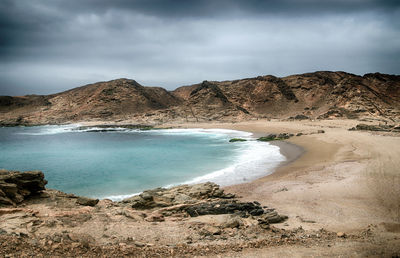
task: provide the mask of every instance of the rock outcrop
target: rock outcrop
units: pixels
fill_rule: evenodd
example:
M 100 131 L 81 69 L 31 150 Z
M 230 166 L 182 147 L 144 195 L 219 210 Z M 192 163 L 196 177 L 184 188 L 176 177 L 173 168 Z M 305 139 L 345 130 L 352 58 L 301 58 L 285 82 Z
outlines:
M 306 230 L 301 227 L 293 226 L 292 222 L 298 223 L 295 219 L 280 225 L 272 225 L 286 220 L 286 216 L 281 215 L 275 210 L 257 202 L 243 202 L 232 194 L 226 193 L 215 184 L 211 183 L 178 186 L 167 189 L 159 188 L 143 192 L 141 195 L 118 202 L 104 199 L 99 201 L 73 195 L 50 189 L 43 190 L 45 183 L 42 172 L 17 172 L 1 171 L 0 187 L 14 183 L 20 194 L 31 192 L 26 197 L 43 192 L 36 198 L 26 198 L 19 204 L 13 201 L 17 207 L 0 207 L 0 257 L 13 255 L 19 257 L 32 256 L 43 253 L 53 256 L 68 256 L 112 257 L 116 256 L 151 257 L 222 255 L 231 250 L 241 252 L 246 248 L 258 248 L 287 245 L 298 243 L 302 246 L 314 243 L 318 246 L 332 244 L 335 239 L 344 240 L 340 234 L 322 229 Z M 358 238 L 353 233 L 345 239 L 363 239 L 367 236 L 363 231 Z M 140 208 L 132 208 L 138 204 L 142 203 Z M 90 206 L 95 203 L 95 207 Z
M 193 185 L 183 185 L 170 188 L 158 188 L 150 190 L 147 190 L 140 194 L 123 200 L 122 202 L 131 204 L 132 208 L 139 209 L 149 209 L 163 207 L 167 207 L 180 204 L 192 204 L 197 202 L 201 200 L 221 198 L 222 199 L 231 199 L 235 197 L 233 194 L 225 194 L 223 190 L 219 188 L 219 186 L 213 183 L 208 182 L 208 183 Z
M 14 171 L 0 170 L 0 205 L 15 205 L 20 203 L 24 201 L 24 199 L 37 194 L 44 190 L 47 182 L 44 178 L 44 174 L 39 171 L 30 171 L 22 172 Z
M 226 193 L 215 183 L 208 182 L 194 185 L 182 185 L 170 188 L 158 188 L 145 191 L 138 195 L 126 199 L 119 203 L 122 207 L 128 206 L 131 209 L 120 211 L 124 216 L 132 218 L 138 217 L 131 211 L 138 210 L 150 212 L 149 216 L 146 215 L 146 221 L 153 222 L 161 222 L 165 221 L 165 217 L 172 216 L 184 216 L 195 217 L 207 215 L 216 215 L 231 214 L 239 218 L 257 217 L 257 222 L 262 225 L 281 222 L 288 217 L 279 215 L 272 209 L 263 208 L 258 202 L 241 202 L 232 194 Z M 39 171 L 30 171 L 24 172 L 0 170 L 0 206 L 15 206 L 21 203 L 29 197 L 40 194 L 44 189 L 47 182 L 44 178 L 44 174 Z M 43 194 L 46 198 L 57 199 L 58 204 L 64 207 L 85 206 L 96 206 L 100 200 L 86 197 L 81 197 L 71 194 L 67 194 L 54 190 L 50 190 L 47 194 Z M 67 215 L 76 214 L 74 212 L 63 211 L 63 216 Z M 67 205 L 65 205 L 73 200 L 75 205 L 71 203 Z M 83 219 L 88 219 L 86 214 Z
M 362 131 L 372 131 L 389 132 L 400 132 L 400 125 L 381 125 L 383 124 L 377 125 L 359 124 L 354 127 L 349 129 L 351 131 L 359 130 Z
M 122 203 L 129 204 L 133 209 L 146 210 L 151 209 L 155 210 L 155 219 L 152 217 L 147 220 L 152 221 L 164 221 L 164 216 L 168 216 L 185 213 L 191 217 L 195 217 L 207 215 L 214 215 L 233 214 L 240 218 L 255 217 L 260 225 L 268 225 L 271 223 L 278 223 L 287 219 L 287 216 L 280 215 L 273 209 L 262 208 L 258 202 L 241 202 L 237 200 L 233 194 L 227 194 L 214 183 L 209 182 L 205 183 L 192 185 L 183 185 L 167 189 L 163 188 L 159 188 L 145 191 L 139 195 L 123 200 Z
M 78 197 L 76 203 L 85 206 L 95 206 L 99 201 L 99 199 L 96 199 L 84 197 Z

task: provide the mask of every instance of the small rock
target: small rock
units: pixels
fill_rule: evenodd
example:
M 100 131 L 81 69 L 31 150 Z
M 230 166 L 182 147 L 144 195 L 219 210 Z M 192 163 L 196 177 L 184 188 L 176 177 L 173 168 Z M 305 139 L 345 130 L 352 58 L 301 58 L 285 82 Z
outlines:
M 146 244 L 138 241 L 136 241 L 134 242 L 135 246 L 139 247 L 143 247 L 147 245 Z
M 343 232 L 337 232 L 337 237 L 345 238 L 346 236 L 347 235 Z
M 270 229 L 270 225 L 268 224 L 262 223 L 264 224 L 259 224 L 260 227 L 264 229 Z
M 217 235 L 221 234 L 221 230 L 219 228 L 212 226 L 211 226 L 208 225 L 203 228 L 203 234 L 208 235 Z
M 80 246 L 80 243 L 74 242 L 75 243 L 71 243 L 71 245 L 72 249 L 76 248 Z
M 277 191 L 278 192 L 287 191 L 289 190 L 285 187 L 282 188 Z
M 242 223 L 240 219 L 236 217 L 232 217 L 228 219 L 223 223 L 221 225 L 222 228 L 236 228 L 240 227 L 240 226 Z
M 133 237 L 127 237 L 126 240 L 129 241 L 134 241 L 136 239 Z
M 58 248 L 62 245 L 59 243 L 55 244 L 54 244 L 51 246 L 53 250 L 59 249 Z
M 149 222 L 161 222 L 165 221 L 165 219 L 163 215 L 159 214 L 150 214 L 152 215 L 148 216 L 145 220 Z

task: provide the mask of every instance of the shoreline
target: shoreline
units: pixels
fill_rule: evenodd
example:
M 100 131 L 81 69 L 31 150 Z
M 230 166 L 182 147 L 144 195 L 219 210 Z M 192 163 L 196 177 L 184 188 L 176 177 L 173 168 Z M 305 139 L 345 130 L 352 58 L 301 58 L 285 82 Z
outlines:
M 278 146 L 282 155 L 285 156 L 286 160 L 282 162 L 277 166 L 272 174 L 273 174 L 282 167 L 286 166 L 300 158 L 302 158 L 300 157 L 306 153 L 305 149 L 299 145 L 286 141 L 282 141 L 278 140 L 277 141 L 273 141 L 269 143 L 272 145 Z
M 389 134 L 382 135 L 371 132 L 355 131 L 347 130 L 360 122 L 356 120 L 283 121 L 274 121 L 258 120 L 233 123 L 207 123 L 185 124 L 177 125 L 182 128 L 200 127 L 205 128 L 220 128 L 247 131 L 257 135 L 286 132 L 295 134 L 300 132 L 305 135 L 290 138 L 281 148 L 282 152 L 286 152 L 287 147 L 298 146 L 303 149 L 301 156 L 278 166 L 273 173 L 247 183 L 224 187 L 225 190 L 241 196 L 241 200 L 248 201 L 256 200 L 264 205 L 276 207 L 278 211 L 289 216 L 288 226 L 281 227 L 287 229 L 301 226 L 307 229 L 315 229 L 326 228 L 330 230 L 350 232 L 365 229 L 369 224 L 392 223 L 400 223 L 395 219 L 400 217 L 400 208 L 396 208 L 400 194 L 391 189 L 400 187 L 398 179 L 396 160 L 400 157 L 400 138 Z M 376 173 L 370 173 L 368 167 L 380 166 L 381 162 L 386 162 L 385 169 Z M 314 132 L 323 129 L 327 133 L 317 134 Z M 383 202 L 382 197 L 389 200 Z M 313 223 L 303 223 L 309 220 Z
M 273 173 L 279 168 L 292 162 L 300 156 L 304 151 L 300 147 L 293 144 L 281 141 L 271 141 L 267 143 L 258 142 L 256 133 L 248 131 L 234 129 L 212 128 L 201 128 L 188 128 L 182 130 L 192 130 L 196 135 L 197 131 L 207 134 L 214 134 L 222 136 L 227 139 L 238 137 L 243 137 L 248 139 L 248 143 L 243 146 L 239 145 L 238 154 L 240 154 L 240 159 L 233 159 L 231 163 L 226 164 L 226 167 L 214 171 L 210 171 L 203 175 L 197 176 L 183 182 L 171 183 L 167 185 L 157 185 L 153 187 L 169 188 L 178 185 L 202 183 L 208 181 L 215 182 L 223 187 L 228 187 L 257 180 Z M 26 133 L 32 135 L 50 135 L 62 133 L 74 132 L 76 127 L 81 128 L 83 123 L 62 125 L 61 127 L 57 126 L 50 130 L 45 125 L 41 131 Z M 140 194 L 142 191 L 134 191 L 134 193 L 123 194 L 88 196 L 84 194 L 78 194 L 78 195 L 92 198 L 107 199 L 117 202 L 130 197 Z M 265 146 L 264 156 L 271 157 L 270 161 L 264 158 L 259 151 L 264 149 L 263 144 L 278 147 L 272 153 L 268 153 L 268 146 Z M 108 128 L 106 123 L 101 123 L 102 132 L 106 132 Z M 98 124 L 92 124 L 86 129 L 90 131 L 92 127 L 97 129 Z M 182 129 L 178 127 L 169 127 L 164 130 L 172 130 L 177 129 Z M 235 180 L 223 180 L 223 176 L 229 179 L 230 175 Z M 48 189 L 60 190 L 56 187 L 52 186 Z M 283 157 L 276 160 L 279 152 Z M 126 127 L 128 131 L 134 128 Z M 143 191 L 149 190 L 153 188 L 146 188 Z M 114 124 L 109 127 L 114 128 Z M 165 128 L 155 128 L 156 130 Z M 66 193 L 72 193 L 67 190 Z M 244 171 L 247 167 L 249 170 Z
M 294 121 L 270 121 L 264 120 L 235 123 L 204 123 L 171 125 L 176 128 L 218 128 L 238 130 L 262 136 L 271 133 L 303 133 L 303 135 L 281 142 L 272 142 L 287 159 L 276 168 L 273 173 L 252 181 L 222 188 L 229 197 L 234 196 L 236 202 L 257 204 L 267 212 L 275 213 L 289 218 L 262 228 L 257 217 L 243 218 L 233 214 L 195 216 L 191 217 L 181 213 L 175 214 L 170 212 L 185 206 L 180 205 L 163 207 L 163 202 L 168 201 L 169 192 L 163 197 L 148 191 L 155 199 L 149 198 L 161 204 L 161 208 L 137 209 L 130 204 L 100 200 L 96 207 L 84 207 L 77 204 L 76 197 L 47 189 L 39 199 L 29 201 L 16 208 L 4 210 L 0 217 L 9 232 L 20 232 L 37 238 L 43 251 L 48 246 L 55 252 L 65 247 L 65 242 L 58 244 L 53 241 L 56 232 L 65 238 L 69 252 L 93 252 L 87 246 L 99 248 L 110 247 L 110 253 L 121 254 L 129 250 L 137 254 L 146 252 L 151 256 L 154 252 L 172 256 L 185 254 L 236 257 L 293 256 L 347 256 L 351 254 L 392 256 L 400 253 L 400 176 L 398 171 L 400 152 L 400 136 L 368 132 L 348 131 L 359 121 L 353 120 Z M 32 250 L 29 242 L 20 237 L 18 244 L 28 250 Z M 0 235 L 0 241 L 11 243 L 14 235 Z M 208 205 L 214 200 L 205 198 L 199 202 Z M 232 225 L 233 217 L 238 224 Z M 323 129 L 326 133 L 315 133 Z M 14 244 L 9 244 L 9 248 L 14 248 Z M 225 198 L 218 205 L 225 203 Z

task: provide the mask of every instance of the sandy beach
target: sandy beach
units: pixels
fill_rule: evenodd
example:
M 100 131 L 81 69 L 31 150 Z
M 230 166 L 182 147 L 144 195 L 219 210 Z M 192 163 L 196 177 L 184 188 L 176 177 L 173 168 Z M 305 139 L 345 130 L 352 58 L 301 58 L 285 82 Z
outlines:
M 248 183 L 226 187 L 226 191 L 235 193 L 241 196 L 243 200 L 256 200 L 264 205 L 275 207 L 278 211 L 289 216 L 287 223 L 281 224 L 281 228 L 295 228 L 300 226 L 305 229 L 325 229 L 337 232 L 353 233 L 362 231 L 373 225 L 377 233 L 377 242 L 382 241 L 373 248 L 384 249 L 400 245 L 400 175 L 399 171 L 400 143 L 399 137 L 362 131 L 351 131 L 347 130 L 360 122 L 351 120 L 326 120 L 322 121 L 290 122 L 284 121 L 255 121 L 235 123 L 193 124 L 182 124 L 183 128 L 199 127 L 204 128 L 220 128 L 240 130 L 253 132 L 257 136 L 265 134 L 286 132 L 295 134 L 300 133 L 307 134 L 297 137 L 293 137 L 284 143 L 280 142 L 273 143 L 280 146 L 282 154 L 286 156 L 289 162 L 283 164 L 272 174 Z M 341 255 L 332 249 L 331 255 Z M 360 251 L 368 245 L 361 244 Z M 325 133 L 315 133 L 323 129 Z M 347 248 L 356 244 L 352 243 Z

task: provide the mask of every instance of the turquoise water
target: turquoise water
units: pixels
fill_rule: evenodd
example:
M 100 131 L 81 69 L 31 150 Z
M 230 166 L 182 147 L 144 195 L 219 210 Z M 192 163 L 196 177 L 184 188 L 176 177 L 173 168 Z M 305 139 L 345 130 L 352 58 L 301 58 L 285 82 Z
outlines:
M 233 137 L 251 137 L 250 133 L 226 130 L 184 129 L 172 129 L 143 131 L 123 129 L 119 131 L 101 132 L 76 131 L 78 125 L 60 126 L 20 127 L 0 128 L 0 168 L 23 171 L 28 170 L 39 170 L 43 171 L 48 182 L 47 187 L 74 194 L 100 198 L 110 198 L 118 201 L 123 198 L 150 188 L 173 185 L 183 183 L 193 183 L 211 181 L 224 185 L 239 183 L 257 178 L 271 172 L 284 158 L 279 152 L 279 148 L 268 144 L 254 141 L 233 143 L 227 141 Z

